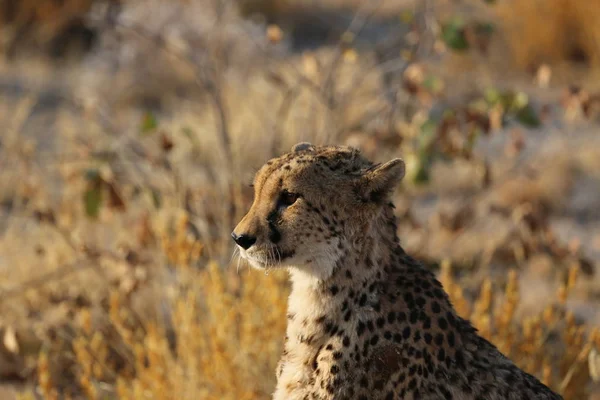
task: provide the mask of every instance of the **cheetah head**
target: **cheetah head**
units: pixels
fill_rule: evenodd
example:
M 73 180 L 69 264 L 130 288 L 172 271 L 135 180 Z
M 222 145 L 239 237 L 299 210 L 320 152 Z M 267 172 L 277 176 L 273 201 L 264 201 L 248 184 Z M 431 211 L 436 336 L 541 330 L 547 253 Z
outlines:
M 394 188 L 404 176 L 405 167 L 402 159 L 395 159 L 383 164 L 374 164 L 363 157 L 358 150 L 349 147 L 331 146 L 316 146 L 306 143 L 299 143 L 293 147 L 291 152 L 268 162 L 256 173 L 254 180 L 254 200 L 251 208 L 231 233 L 243 257 L 255 268 L 295 267 L 307 271 L 322 279 L 331 274 L 336 262 L 347 248 L 363 238 L 366 227 L 389 202 Z

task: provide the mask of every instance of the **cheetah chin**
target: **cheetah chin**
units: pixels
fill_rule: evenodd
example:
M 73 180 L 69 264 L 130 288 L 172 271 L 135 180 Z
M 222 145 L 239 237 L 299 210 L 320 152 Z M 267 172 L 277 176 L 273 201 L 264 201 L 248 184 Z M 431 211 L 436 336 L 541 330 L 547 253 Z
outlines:
M 250 249 L 246 250 L 240 247 L 240 256 L 245 260 L 253 267 L 257 269 L 264 269 L 288 267 L 293 264 L 298 263 L 298 260 L 294 260 L 295 252 L 293 251 L 284 251 L 276 247 L 273 247 L 265 250 L 258 249 Z

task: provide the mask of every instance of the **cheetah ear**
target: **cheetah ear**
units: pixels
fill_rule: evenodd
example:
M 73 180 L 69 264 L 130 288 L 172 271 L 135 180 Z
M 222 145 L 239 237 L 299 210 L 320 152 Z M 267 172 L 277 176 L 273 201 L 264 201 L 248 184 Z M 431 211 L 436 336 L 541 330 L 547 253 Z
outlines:
M 395 188 L 403 178 L 405 174 L 405 164 L 402 159 L 396 158 L 370 170 L 362 177 L 359 185 L 359 189 L 362 199 L 367 201 L 378 202 L 388 201 Z
M 293 152 L 299 152 L 305 150 L 313 151 L 314 150 L 314 146 L 311 143 L 307 142 L 301 142 L 294 145 L 291 150 Z

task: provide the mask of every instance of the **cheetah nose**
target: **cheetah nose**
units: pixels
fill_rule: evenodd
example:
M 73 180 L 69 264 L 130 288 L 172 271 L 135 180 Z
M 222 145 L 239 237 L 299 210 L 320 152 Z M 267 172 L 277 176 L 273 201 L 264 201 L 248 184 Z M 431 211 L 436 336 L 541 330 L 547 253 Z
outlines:
M 246 234 L 238 235 L 234 232 L 233 231 L 231 235 L 236 244 L 241 247 L 245 250 L 249 249 L 256 241 L 256 237 L 251 236 Z

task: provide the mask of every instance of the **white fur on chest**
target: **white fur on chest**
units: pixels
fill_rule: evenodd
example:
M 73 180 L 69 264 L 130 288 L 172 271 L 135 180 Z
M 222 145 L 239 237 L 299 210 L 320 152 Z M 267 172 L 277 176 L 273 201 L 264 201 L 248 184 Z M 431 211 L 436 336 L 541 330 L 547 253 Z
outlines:
M 322 325 L 317 320 L 321 316 L 332 317 L 332 311 L 336 305 L 329 301 L 325 301 L 319 294 L 320 281 L 301 271 L 291 271 L 293 285 L 288 304 L 288 313 L 293 318 L 288 322 L 287 333 L 286 354 L 281 361 L 284 363 L 273 398 L 275 400 L 292 399 L 303 399 L 313 371 L 311 365 L 316 356 L 319 349 L 324 343 L 324 331 Z
M 321 380 L 335 379 L 329 376 L 329 370 L 333 361 L 319 352 L 330 344 L 337 348 L 342 348 L 342 336 L 326 334 L 326 323 L 344 330 L 345 336 L 349 336 L 353 343 L 356 341 L 356 320 L 369 318 L 373 310 L 367 305 L 361 310 L 356 308 L 351 319 L 345 320 L 341 309 L 346 295 L 330 296 L 323 295 L 329 288 L 323 286 L 323 282 L 304 272 L 291 270 L 293 286 L 288 303 L 288 310 L 289 318 L 287 330 L 287 342 L 285 347 L 286 353 L 281 361 L 282 365 L 278 379 L 277 388 L 273 398 L 277 400 L 290 399 L 304 399 L 306 394 L 318 389 Z M 317 362 L 320 373 L 318 378 L 315 377 L 314 363 Z M 335 283 L 329 281 L 328 286 Z

